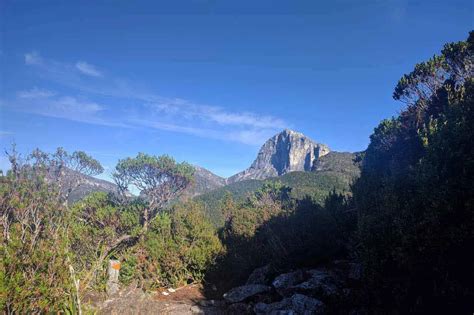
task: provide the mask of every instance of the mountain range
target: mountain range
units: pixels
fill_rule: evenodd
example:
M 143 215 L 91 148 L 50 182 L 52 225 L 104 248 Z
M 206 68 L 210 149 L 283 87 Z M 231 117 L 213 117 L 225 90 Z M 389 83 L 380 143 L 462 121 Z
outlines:
M 293 172 L 313 172 L 337 177 L 348 185 L 354 176 L 358 175 L 358 170 L 353 161 L 356 154 L 331 151 L 327 145 L 318 143 L 301 133 L 286 129 L 269 139 L 264 143 L 250 167 L 226 179 L 217 175 L 206 169 L 195 165 L 195 182 L 184 194 L 184 198 L 190 198 L 228 187 L 232 190 L 232 187 L 246 186 L 251 181 L 260 181 L 277 178 Z M 115 192 L 115 184 L 88 176 L 83 175 L 80 179 L 81 185 L 71 194 L 69 202 L 73 202 L 94 191 Z M 237 184 L 241 182 L 246 182 L 246 184 Z M 252 187 L 256 185 L 248 185 Z

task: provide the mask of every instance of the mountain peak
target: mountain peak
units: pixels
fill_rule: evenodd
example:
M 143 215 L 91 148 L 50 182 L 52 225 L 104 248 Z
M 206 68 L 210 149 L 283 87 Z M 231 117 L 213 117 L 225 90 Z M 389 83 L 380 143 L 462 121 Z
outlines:
M 248 169 L 229 178 L 228 183 L 249 179 L 263 179 L 271 177 L 280 176 L 293 171 L 310 171 L 317 160 L 322 156 L 330 152 L 329 148 L 325 144 L 320 144 L 307 137 L 303 134 L 289 129 L 285 129 L 266 141 L 260 150 L 256 159 Z
M 287 129 L 285 129 L 281 132 L 279 133 L 294 134 L 301 134 L 301 133 L 291 129 L 285 128 Z

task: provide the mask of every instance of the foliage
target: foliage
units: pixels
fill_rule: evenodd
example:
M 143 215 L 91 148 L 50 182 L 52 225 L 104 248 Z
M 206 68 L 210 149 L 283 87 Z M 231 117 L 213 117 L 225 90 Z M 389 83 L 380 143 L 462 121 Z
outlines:
M 103 278 L 105 275 L 105 269 L 102 265 L 106 257 L 118 250 L 117 245 L 124 245 L 124 243 L 117 243 L 118 240 L 124 239 L 125 235 L 130 241 L 140 233 L 139 216 L 139 209 L 144 206 L 136 203 L 124 206 L 116 203 L 113 197 L 102 192 L 98 192 L 89 195 L 84 199 L 73 206 L 71 210 L 72 219 L 69 226 L 69 238 L 71 254 L 74 264 L 74 268 L 82 280 L 82 288 L 87 289 L 91 281 L 96 285 L 103 285 Z M 102 270 L 102 273 L 98 273 L 97 270 Z
M 186 162 L 180 163 L 176 163 L 174 159 L 166 155 L 157 157 L 142 153 L 140 153 L 134 158 L 127 158 L 119 161 L 116 167 L 116 171 L 113 175 L 115 181 L 123 197 L 127 197 L 127 189 L 131 185 L 139 190 L 142 195 L 146 197 L 148 205 L 143 208 L 142 219 L 143 217 L 143 232 L 146 233 L 149 224 L 163 208 L 180 195 L 189 185 L 193 181 L 194 168 Z
M 218 227 L 222 227 L 225 219 L 222 215 L 221 204 L 227 194 L 231 194 L 237 203 L 245 200 L 268 182 L 279 182 L 291 188 L 290 196 L 292 199 L 301 200 L 309 196 L 319 204 L 323 204 L 325 199 L 333 189 L 340 193 L 350 193 L 350 183 L 359 175 L 358 167 L 353 161 L 356 155 L 341 153 L 331 153 L 329 157 L 320 162 L 320 167 L 313 172 L 292 172 L 279 177 L 266 180 L 249 180 L 233 183 L 221 188 L 212 191 L 194 198 L 205 205 L 205 212 L 213 223 Z
M 151 209 L 150 201 L 139 198 L 122 200 L 115 195 L 96 192 L 69 207 L 62 197 L 61 186 L 64 174 L 54 178 L 49 175 L 59 162 L 66 159 L 67 153 L 62 149 L 51 156 L 36 149 L 29 158 L 23 161 L 15 151 L 8 153 L 13 169 L 5 176 L 0 176 L 0 213 L 2 232 L 2 243 L 0 267 L 0 305 L 6 312 L 25 313 L 55 313 L 62 312 L 75 313 L 81 308 L 80 299 L 89 290 L 104 290 L 106 278 L 106 259 L 112 257 L 123 261 L 123 270 L 120 279 L 125 285 L 135 281 L 144 287 L 174 285 L 200 280 L 222 250 L 222 246 L 214 228 L 204 217 L 201 206 L 194 203 L 176 205 L 168 211 L 162 211 L 150 221 L 150 230 L 143 231 L 143 209 Z M 166 169 L 166 176 L 189 177 L 192 173 L 186 164 L 174 165 L 171 158 L 160 159 L 162 169 Z M 160 182 L 163 178 L 149 177 L 149 180 Z
M 394 99 L 407 99 L 410 105 L 399 117 L 384 121 L 376 128 L 363 160 L 362 174 L 353 187 L 354 201 L 359 213 L 358 224 L 359 248 L 358 254 L 365 266 L 367 287 L 375 305 L 386 310 L 397 309 L 403 312 L 463 312 L 471 310 L 474 294 L 472 287 L 474 263 L 465 256 L 474 245 L 474 227 L 473 198 L 474 194 L 473 107 L 474 85 L 472 75 L 473 45 L 474 35 L 471 31 L 468 41 L 445 45 L 441 56 L 435 56 L 427 62 L 416 66 L 413 72 L 403 77 L 395 89 Z
M 58 198 L 63 202 L 67 202 L 71 193 L 75 192 L 81 185 L 80 175 L 92 176 L 101 174 L 104 170 L 99 161 L 96 160 L 82 151 L 76 151 L 70 154 L 60 147 L 52 154 L 36 149 L 27 157 L 23 167 L 27 169 L 36 176 L 40 176 L 58 188 Z M 15 158 L 10 153 L 10 159 L 14 165 L 16 163 L 11 160 Z M 15 171 L 16 167 L 11 169 Z
M 226 222 L 221 231 L 221 238 L 226 248 L 226 254 L 220 257 L 217 266 L 208 273 L 208 280 L 226 289 L 242 283 L 252 270 L 267 264 L 272 264 L 274 268 L 281 269 L 292 268 L 296 266 L 309 266 L 327 261 L 340 256 L 348 250 L 345 246 L 355 225 L 355 213 L 347 211 L 346 197 L 333 191 L 326 199 L 327 207 L 323 207 L 317 202 L 310 198 L 299 200 L 293 199 L 290 188 L 278 182 L 267 182 L 262 188 L 257 191 L 245 201 L 238 202 L 233 199 L 230 194 L 226 195 L 221 205 L 226 217 Z
M 222 251 L 222 246 L 214 228 L 205 218 L 202 211 L 202 206 L 193 202 L 175 205 L 171 212 L 161 212 L 152 223 L 143 241 L 125 254 L 124 266 L 128 267 L 126 277 L 130 274 L 141 273 L 141 279 L 144 285 L 153 287 L 172 286 L 201 281 L 205 271 L 213 264 L 214 260 Z
M 64 223 L 69 219 L 68 214 L 52 193 L 53 189 L 40 178 L 35 178 L 15 161 L 16 170 L 5 176 L 0 177 L 0 210 L 2 218 L 2 225 L 0 273 L 0 308 L 10 313 L 36 313 L 43 312 L 48 313 L 70 311 L 76 308 L 75 293 L 70 273 L 67 243 L 67 231 Z

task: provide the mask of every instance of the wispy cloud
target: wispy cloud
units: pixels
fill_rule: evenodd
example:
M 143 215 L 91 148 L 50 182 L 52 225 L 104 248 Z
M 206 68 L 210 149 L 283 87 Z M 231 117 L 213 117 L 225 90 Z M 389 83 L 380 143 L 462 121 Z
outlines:
M 243 130 L 239 131 L 225 130 L 221 130 L 186 126 L 169 123 L 165 123 L 156 121 L 142 120 L 135 120 L 131 122 L 138 126 L 142 126 L 155 129 L 183 133 L 204 138 L 232 141 L 238 142 L 249 145 L 260 145 L 271 136 L 273 135 L 274 131 L 270 129 L 258 130 Z
M 156 103 L 148 104 L 158 112 L 179 117 L 184 117 L 204 120 L 216 123 L 223 126 L 246 126 L 254 128 L 275 128 L 279 129 L 287 127 L 287 123 L 281 119 L 275 117 L 263 115 L 259 115 L 255 113 L 245 112 L 230 112 L 221 107 L 215 106 L 201 105 L 179 99 L 175 100 L 160 100 Z
M 106 96 L 118 101 L 116 105 L 112 108 L 87 100 L 80 100 L 75 96 L 60 96 L 50 91 L 34 88 L 28 91 L 22 91 L 17 94 L 18 100 L 21 100 L 23 110 L 40 115 L 110 126 L 154 129 L 187 134 L 207 138 L 238 142 L 250 145 L 259 145 L 267 138 L 276 132 L 284 128 L 290 127 L 287 122 L 282 119 L 269 115 L 245 111 L 232 111 L 223 106 L 218 106 L 202 104 L 179 98 L 171 98 L 147 91 L 124 79 L 110 76 L 105 80 L 90 80 L 90 77 L 103 77 L 102 73 L 93 65 L 82 61 L 72 64 L 64 63 L 42 57 L 37 53 L 30 53 L 25 55 L 25 64 L 38 69 L 38 75 L 44 78 L 65 86 L 69 89 L 76 90 L 81 95 L 87 95 L 88 99 Z M 36 104 L 32 104 L 34 99 L 42 101 Z
M 17 94 L 19 98 L 46 98 L 54 96 L 56 93 L 52 91 L 35 87 L 29 90 L 19 91 Z
M 102 73 L 93 65 L 83 61 L 78 61 L 75 65 L 76 68 L 83 74 L 95 77 L 102 77 Z
M 1 138 L 13 135 L 13 133 L 9 131 L 6 131 L 0 130 L 0 138 Z
M 26 53 L 24 56 L 26 65 L 39 65 L 42 63 L 42 59 L 40 55 L 36 52 L 32 51 L 34 52 Z
M 70 96 L 60 96 L 55 92 L 50 92 L 49 94 L 45 93 L 33 93 L 19 93 L 16 100 L 3 102 L 3 105 L 17 111 L 48 117 L 63 119 L 90 124 L 113 127 L 123 127 L 127 128 L 131 126 L 108 118 L 106 114 L 102 114 L 106 108 L 105 106 L 88 100 L 83 100 Z

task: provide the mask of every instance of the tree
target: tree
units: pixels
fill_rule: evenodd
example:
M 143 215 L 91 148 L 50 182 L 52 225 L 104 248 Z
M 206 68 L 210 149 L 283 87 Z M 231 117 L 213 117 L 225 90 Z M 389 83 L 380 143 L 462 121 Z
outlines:
M 445 45 L 442 54 L 416 66 L 412 72 L 402 77 L 395 89 L 394 98 L 407 102 L 409 106 L 398 117 L 384 121 L 375 129 L 363 159 L 361 176 L 352 187 L 354 204 L 358 214 L 357 245 L 356 254 L 364 265 L 365 275 L 364 284 L 374 305 L 390 312 L 395 309 L 402 313 L 465 313 L 472 309 L 474 269 L 473 261 L 464 257 L 474 245 L 474 214 L 473 210 L 474 182 L 473 146 L 474 136 L 472 127 L 474 123 L 473 108 L 474 84 L 473 80 L 474 36 L 472 31 L 467 41 Z
M 81 185 L 82 179 L 79 175 L 93 176 L 101 174 L 104 170 L 99 161 L 93 158 L 82 151 L 76 151 L 70 154 L 61 147 L 58 147 L 55 153 L 51 154 L 44 152 L 39 149 L 35 149 L 27 158 L 27 162 L 26 167 L 32 169 L 36 175 L 42 176 L 48 181 L 57 185 L 60 193 L 59 197 L 63 202 L 67 202 L 69 195 Z
M 393 94 L 393 99 L 401 101 L 413 106 L 416 105 L 424 107 L 426 102 L 438 91 L 447 80 L 451 80 L 457 88 L 464 83 L 467 78 L 472 77 L 474 69 L 474 61 L 473 57 L 474 45 L 474 31 L 471 31 L 467 40 L 454 43 L 449 43 L 445 45 L 440 56 L 434 56 L 427 61 L 417 64 L 412 72 L 406 74 L 398 81 Z
M 134 158 L 127 158 L 119 161 L 116 167 L 116 171 L 113 175 L 114 180 L 118 186 L 122 197 L 131 185 L 139 190 L 141 195 L 146 197 L 149 206 L 145 207 L 142 215 L 143 221 L 143 234 L 148 230 L 149 222 L 172 200 L 178 197 L 189 185 L 193 181 L 194 169 L 191 165 L 185 162 L 180 163 L 176 163 L 174 159 L 166 155 L 158 156 L 152 156 L 144 153 L 140 153 Z
M 31 166 L 26 165 L 14 148 L 9 154 L 9 159 L 12 164 L 11 169 L 6 176 L 0 176 L 0 219 L 1 223 L 0 248 L 0 309 L 9 314 L 18 313 L 49 313 L 80 312 L 80 302 L 73 283 L 74 275 L 69 262 L 67 240 L 67 223 L 70 219 L 69 212 L 53 193 L 55 190 L 50 183 L 31 171 Z

